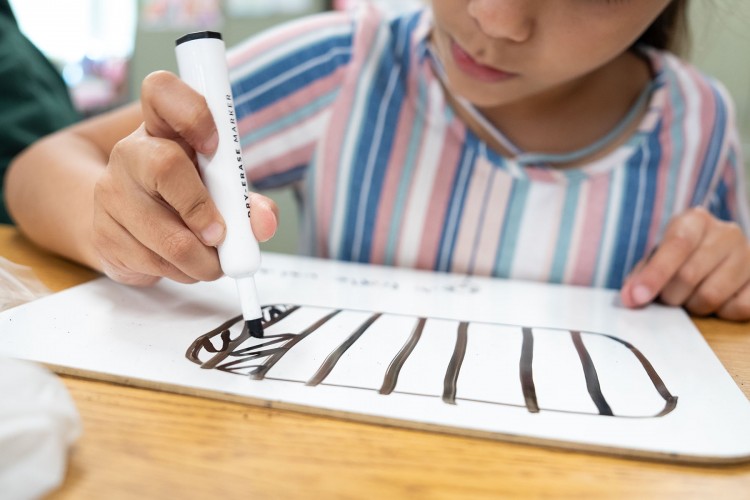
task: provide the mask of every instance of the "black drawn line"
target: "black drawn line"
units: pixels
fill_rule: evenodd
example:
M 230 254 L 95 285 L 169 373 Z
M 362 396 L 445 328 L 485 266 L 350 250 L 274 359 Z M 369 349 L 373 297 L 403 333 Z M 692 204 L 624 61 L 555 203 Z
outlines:
M 186 352 L 187 359 L 199 365 L 203 364 L 198 357 L 201 347 L 210 353 L 214 353 L 227 351 L 231 341 L 229 328 L 240 320 L 243 316 L 237 316 L 222 324 L 217 328 L 197 338 L 189 347 Z M 222 341 L 222 346 L 218 349 L 215 348 L 210 340 L 213 337 L 219 334 Z
M 592 400 L 596 406 L 600 415 L 609 416 L 614 416 L 614 415 L 601 390 L 597 372 L 594 364 L 584 344 L 579 331 L 570 331 L 571 337 L 581 362 L 586 382 L 587 389 Z
M 311 386 L 319 385 L 330 373 L 341 357 L 382 314 L 383 313 L 375 313 L 368 318 L 354 333 L 335 350 L 329 355 L 312 378 L 308 381 L 306 385 Z
M 628 342 L 613 336 L 605 334 L 598 334 L 616 341 L 625 346 L 634 354 L 641 364 L 651 380 L 656 390 L 665 401 L 665 406 L 662 411 L 655 415 L 655 417 L 661 417 L 666 415 L 675 409 L 678 398 L 672 395 L 652 365 L 644 355 L 634 346 Z
M 232 340 L 226 346 L 226 340 L 229 339 L 229 330 L 223 331 L 221 337 L 224 342 L 221 349 L 209 360 L 201 364 L 201 368 L 206 369 L 210 369 L 214 368 L 223 361 L 239 346 L 251 337 L 250 333 L 245 326 L 236 339 Z M 264 329 L 280 321 L 299 309 L 300 306 L 292 306 L 286 311 L 276 314 L 267 310 L 264 312 L 269 312 L 271 318 L 267 321 L 264 321 Z M 243 316 L 237 316 L 229 326 L 241 320 Z M 205 339 L 210 344 L 209 336 Z M 221 328 L 228 324 L 225 323 Z M 277 309 L 273 308 L 272 309 L 277 311 Z
M 526 405 L 479 399 L 473 398 L 457 397 L 456 402 L 466 402 L 513 408 L 526 409 Z M 593 416 L 596 415 L 588 411 L 568 410 L 549 408 L 540 408 L 540 411 L 547 413 L 555 413 L 575 415 Z M 322 382 L 319 386 L 325 386 L 376 392 L 380 390 L 369 387 L 367 387 L 326 382 Z M 395 390 L 390 394 L 422 397 L 433 399 L 442 398 L 441 395 Z M 284 378 L 272 377 L 266 377 L 265 380 L 299 384 L 306 384 L 304 381 Z M 623 419 L 638 420 L 655 418 L 652 416 L 637 416 L 618 415 L 617 419 Z
M 406 342 L 398 353 L 391 362 L 386 372 L 383 383 L 379 391 L 380 394 L 387 395 L 391 393 L 395 389 L 400 371 L 406 360 L 411 354 L 416 346 L 420 338 L 426 322 L 427 318 L 419 318 L 415 326 Z
M 519 365 L 520 379 L 524 396 L 524 405 L 487 401 L 457 397 L 456 384 L 463 361 L 468 340 L 468 321 L 459 324 L 453 356 L 446 370 L 443 394 L 428 395 L 395 390 L 401 369 L 421 338 L 427 320 L 448 320 L 448 318 L 419 318 L 409 338 L 389 366 L 380 389 L 323 383 L 341 357 L 383 313 L 351 309 L 346 311 L 365 312 L 372 314 L 346 341 L 330 354 L 312 378 L 307 382 L 300 380 L 286 380 L 307 385 L 326 385 L 376 391 L 383 395 L 400 394 L 440 398 L 447 404 L 454 404 L 458 401 L 465 401 L 523 408 L 532 413 L 540 411 L 589 415 L 593 412 L 561 410 L 539 407 L 533 376 L 534 337 L 532 327 L 523 327 L 523 340 Z M 285 380 L 266 376 L 268 371 L 290 350 L 307 336 L 314 332 L 342 310 L 337 310 L 328 314 L 300 333 L 287 333 L 268 336 L 263 343 L 240 349 L 240 345 L 250 337 L 244 328 L 237 339 L 232 339 L 230 327 L 243 319 L 238 316 L 224 323 L 219 327 L 195 340 L 186 353 L 187 359 L 206 368 L 213 368 L 231 373 L 249 376 L 257 380 Z M 676 408 L 678 398 L 672 395 L 648 359 L 633 345 L 617 337 L 597 332 L 588 332 L 551 328 L 559 332 L 571 335 L 583 368 L 589 394 L 601 415 L 614 416 L 612 411 L 602 393 L 597 373 L 592 358 L 585 346 L 582 334 L 595 335 L 613 340 L 626 347 L 637 358 L 665 403 L 664 407 L 658 414 L 649 416 L 617 416 L 632 419 L 663 417 Z M 302 307 L 287 305 L 263 306 L 265 328 L 276 323 Z M 201 349 L 216 355 L 203 364 L 198 356 Z M 475 322 L 479 324 L 499 326 L 519 326 L 503 323 Z M 222 345 L 217 348 L 210 340 L 219 334 Z M 255 359 L 268 357 L 263 365 L 252 364 Z M 229 356 L 240 358 L 221 364 Z M 406 314 L 389 313 L 394 316 L 410 316 Z
M 256 380 L 262 380 L 273 366 L 293 347 L 306 337 L 315 331 L 336 315 L 342 311 L 340 310 L 334 310 L 319 320 L 297 335 L 294 335 L 290 341 L 286 343 L 282 349 L 275 353 L 262 365 L 255 368 L 250 374 L 251 377 Z
M 522 327 L 523 333 L 522 351 L 519 365 L 520 373 L 520 379 L 525 402 L 529 412 L 536 413 L 540 411 L 538 406 L 533 376 L 533 370 L 532 366 L 534 337 L 531 328 L 527 327 Z
M 466 352 L 468 337 L 468 322 L 461 322 L 458 327 L 455 348 L 447 369 L 444 380 L 444 388 L 442 397 L 443 403 L 455 405 L 456 403 L 457 382 L 459 374 Z
M 265 336 L 264 339 L 270 341 L 259 344 L 243 349 L 233 351 L 229 356 L 242 358 L 217 365 L 215 368 L 222 371 L 238 373 L 242 370 L 252 368 L 257 368 L 259 365 L 247 365 L 246 362 L 280 353 L 285 353 L 287 349 L 285 344 L 294 339 L 297 335 L 286 333 L 288 334 L 270 335 Z M 277 344 L 284 343 L 284 345 L 270 349 L 262 349 Z

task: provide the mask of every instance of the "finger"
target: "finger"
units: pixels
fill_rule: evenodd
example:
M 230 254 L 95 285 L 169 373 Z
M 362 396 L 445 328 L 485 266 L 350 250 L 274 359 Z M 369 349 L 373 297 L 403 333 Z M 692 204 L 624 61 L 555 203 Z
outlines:
M 636 307 L 631 298 L 634 279 L 646 265 L 658 248 L 658 245 L 650 251 L 648 255 L 638 262 L 631 272 L 626 278 L 620 290 L 620 299 L 627 307 Z
M 182 147 L 170 140 L 150 137 L 144 134 L 130 144 L 114 148 L 111 161 L 120 161 L 120 157 L 126 155 L 135 159 L 135 170 L 132 174 L 139 185 L 154 197 L 162 199 L 175 210 L 186 226 L 208 246 L 216 246 L 223 240 L 225 233 L 225 223 L 201 179 L 192 159 Z
M 653 255 L 638 273 L 632 279 L 630 294 L 623 302 L 626 306 L 637 307 L 650 303 L 659 294 L 700 245 L 706 233 L 711 217 L 703 208 L 695 208 L 672 220 L 667 227 L 664 237 Z
M 655 298 L 700 245 L 704 237 L 710 217 L 705 211 L 692 209 L 685 214 L 674 219 L 668 226 L 664 236 L 658 248 L 653 255 L 637 274 L 633 275 L 628 296 L 623 298 L 623 303 L 629 307 L 639 307 L 651 302 Z
M 218 134 L 214 120 L 203 96 L 184 83 L 174 74 L 164 71 L 158 71 L 148 75 L 143 81 L 141 96 L 142 110 L 147 131 L 150 135 L 167 139 L 182 138 L 195 150 L 204 154 L 210 154 L 214 152 L 219 142 Z
M 748 283 L 733 297 L 719 308 L 716 313 L 720 318 L 733 321 L 746 321 L 750 320 L 750 283 Z
M 215 248 L 205 245 L 185 224 L 177 213 L 164 202 L 139 187 L 134 179 L 126 175 L 121 176 L 108 182 L 100 181 L 95 192 L 96 206 L 102 207 L 114 220 L 125 228 L 136 240 L 193 279 L 204 281 L 216 280 L 222 274 Z
M 685 303 L 686 309 L 696 315 L 705 316 L 717 311 L 746 285 L 750 280 L 750 245 L 745 245 L 733 248 L 737 249 L 729 255 L 700 285 L 691 295 Z
M 103 271 L 112 279 L 121 283 L 136 286 L 150 286 L 157 282 L 162 276 L 183 283 L 193 283 L 197 282 L 141 244 L 107 213 L 103 211 L 97 214 L 96 230 L 97 248 L 100 254 Z
M 250 212 L 251 224 L 254 235 L 259 242 L 263 242 L 267 241 L 273 237 L 278 227 L 278 208 L 275 202 L 266 196 L 256 193 L 250 193 L 250 200 L 251 208 Z
M 690 297 L 701 287 L 703 282 L 719 269 L 723 262 L 729 257 L 736 247 L 736 243 L 728 242 L 725 233 L 721 230 L 709 230 L 698 248 L 689 258 L 661 291 L 660 298 L 666 304 L 676 306 L 686 304 Z M 710 287 L 704 291 L 712 289 Z
M 201 281 L 212 281 L 220 277 L 222 273 L 215 248 L 204 245 L 193 232 L 185 226 L 177 214 L 149 196 L 141 194 L 142 200 L 134 200 L 139 209 L 120 214 L 119 222 L 139 241 L 146 247 L 193 279 Z

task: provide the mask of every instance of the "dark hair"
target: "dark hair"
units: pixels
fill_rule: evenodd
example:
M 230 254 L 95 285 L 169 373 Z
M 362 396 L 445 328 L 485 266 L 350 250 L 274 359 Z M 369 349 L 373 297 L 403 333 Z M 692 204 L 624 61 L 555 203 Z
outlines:
M 689 37 L 687 21 L 687 0 L 672 0 L 666 8 L 638 39 L 637 44 L 645 44 L 659 49 L 668 50 L 678 54 L 685 55 L 689 48 Z

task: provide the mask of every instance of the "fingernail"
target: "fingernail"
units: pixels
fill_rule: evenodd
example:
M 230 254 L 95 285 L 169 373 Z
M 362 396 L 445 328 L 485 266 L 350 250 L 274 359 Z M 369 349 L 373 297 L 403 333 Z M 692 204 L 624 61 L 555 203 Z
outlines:
M 644 305 L 652 300 L 652 294 L 651 290 L 647 287 L 643 285 L 638 285 L 634 287 L 632 292 L 632 296 L 637 305 Z
M 224 233 L 224 228 L 221 224 L 214 222 L 202 231 L 201 236 L 205 244 L 211 246 L 216 246 L 221 240 Z
M 218 131 L 213 131 L 211 136 L 204 142 L 202 148 L 202 152 L 207 153 L 211 153 L 217 148 L 219 140 Z

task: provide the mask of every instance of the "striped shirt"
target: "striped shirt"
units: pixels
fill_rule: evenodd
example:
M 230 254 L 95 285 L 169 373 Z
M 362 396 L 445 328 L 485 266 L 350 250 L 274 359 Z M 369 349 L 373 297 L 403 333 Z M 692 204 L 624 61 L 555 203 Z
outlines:
M 619 288 L 635 264 L 660 240 L 670 219 L 692 206 L 703 205 L 719 218 L 738 221 L 749 235 L 750 220 L 737 133 L 730 99 L 724 87 L 668 53 L 647 49 L 656 76 L 647 111 L 630 140 L 602 158 L 577 168 L 561 169 L 523 164 L 494 152 L 453 112 L 426 46 L 432 20 L 428 9 L 391 19 L 370 6 L 356 13 L 327 13 L 293 22 L 247 41 L 229 52 L 229 62 L 246 168 L 256 190 L 292 185 L 302 203 L 304 253 L 321 257 L 443 271 L 600 287 Z

